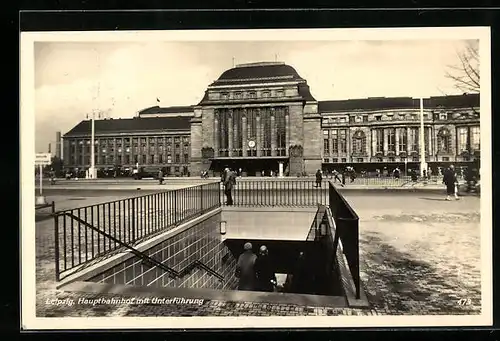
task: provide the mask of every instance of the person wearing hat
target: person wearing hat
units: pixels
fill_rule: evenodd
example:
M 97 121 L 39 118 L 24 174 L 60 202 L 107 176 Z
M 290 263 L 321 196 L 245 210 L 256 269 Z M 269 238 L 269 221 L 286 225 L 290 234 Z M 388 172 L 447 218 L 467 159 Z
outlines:
M 255 268 L 255 264 L 257 257 L 252 250 L 253 247 L 251 243 L 248 242 L 244 244 L 244 252 L 239 256 L 236 269 L 236 277 L 239 279 L 238 290 L 245 290 L 250 291 L 255 290 L 256 279 Z
M 259 250 L 259 255 L 257 258 L 255 265 L 255 270 L 257 278 L 257 290 L 262 291 L 269 292 L 273 292 L 275 286 L 277 282 L 274 270 L 270 259 L 268 250 L 266 246 L 262 245 Z

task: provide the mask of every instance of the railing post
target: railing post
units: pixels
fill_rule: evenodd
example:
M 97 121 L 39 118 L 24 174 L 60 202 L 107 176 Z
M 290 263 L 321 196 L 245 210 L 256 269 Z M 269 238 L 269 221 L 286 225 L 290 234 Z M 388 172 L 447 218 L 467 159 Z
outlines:
M 203 204 L 203 189 L 204 185 L 202 184 L 200 187 L 200 209 L 201 213 L 200 215 L 204 213 Z
M 177 194 L 178 190 L 174 190 L 173 192 L 174 198 L 174 203 L 173 207 L 174 211 L 174 224 L 177 225 Z
M 132 234 L 131 238 L 131 242 L 135 242 L 135 238 L 136 232 L 135 234 L 136 224 L 136 210 L 135 199 L 137 198 L 132 198 L 132 203 L 131 207 L 132 223 L 131 234 Z
M 59 216 L 58 214 L 54 214 L 54 225 L 55 241 L 54 239 L 55 245 L 55 269 L 56 281 L 60 281 L 60 260 L 59 239 Z

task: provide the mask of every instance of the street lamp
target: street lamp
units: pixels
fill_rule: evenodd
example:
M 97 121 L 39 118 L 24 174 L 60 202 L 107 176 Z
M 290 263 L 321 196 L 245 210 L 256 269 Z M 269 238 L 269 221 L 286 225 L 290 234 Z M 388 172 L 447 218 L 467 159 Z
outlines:
M 424 119 L 424 112 L 423 101 L 423 97 L 419 97 L 420 109 L 420 152 L 420 176 L 422 177 L 424 176 L 424 172 L 427 168 L 427 164 L 425 158 L 425 140 Z
M 98 178 L 97 177 L 95 165 L 95 110 L 92 111 L 91 122 L 91 147 L 90 145 L 91 151 L 90 164 L 89 173 L 89 177 L 92 179 Z

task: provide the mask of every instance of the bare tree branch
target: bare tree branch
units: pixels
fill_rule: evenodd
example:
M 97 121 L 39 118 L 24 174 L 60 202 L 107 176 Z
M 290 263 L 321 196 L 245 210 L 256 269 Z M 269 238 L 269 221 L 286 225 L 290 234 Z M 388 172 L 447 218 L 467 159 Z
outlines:
M 479 47 L 477 41 L 472 41 L 467 43 L 463 49 L 457 52 L 458 61 L 456 65 L 448 65 L 448 69 L 445 73 L 445 77 L 454 81 L 456 89 L 466 92 L 478 93 L 480 90 L 479 56 Z

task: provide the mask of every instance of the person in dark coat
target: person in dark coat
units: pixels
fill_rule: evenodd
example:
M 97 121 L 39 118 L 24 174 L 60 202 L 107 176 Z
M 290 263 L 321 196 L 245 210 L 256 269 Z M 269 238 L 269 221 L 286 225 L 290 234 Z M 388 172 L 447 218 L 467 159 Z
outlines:
M 164 175 L 162 170 L 160 169 L 158 173 L 158 180 L 160 185 L 162 185 L 164 181 Z
M 228 169 L 225 174 L 224 185 L 224 190 L 226 197 L 226 204 L 229 205 L 233 205 L 232 190 L 233 188 L 236 184 L 236 175 L 232 170 Z
M 309 292 L 310 283 L 312 279 L 309 273 L 309 268 L 306 262 L 306 258 L 304 252 L 300 252 L 294 268 L 293 270 L 290 289 L 291 293 L 303 293 L 305 294 Z
M 450 196 L 453 195 L 457 201 L 459 198 L 456 189 L 458 182 L 455 172 L 454 166 L 450 164 L 450 167 L 445 170 L 443 176 L 443 182 L 446 186 L 446 200 L 451 200 Z
M 251 243 L 248 242 L 244 244 L 244 251 L 239 257 L 237 263 L 236 272 L 236 276 L 239 280 L 238 286 L 238 290 L 242 290 L 251 291 L 255 290 L 256 286 L 256 281 L 255 264 L 257 257 L 252 250 L 253 247 Z
M 262 291 L 269 292 L 273 292 L 275 286 L 277 282 L 274 270 L 269 256 L 267 247 L 265 245 L 262 245 L 259 251 L 259 255 L 256 260 L 255 266 L 255 270 L 257 279 L 257 290 Z
M 316 173 L 316 186 L 315 186 L 316 188 L 321 187 L 322 181 L 322 174 L 321 170 L 318 169 Z

